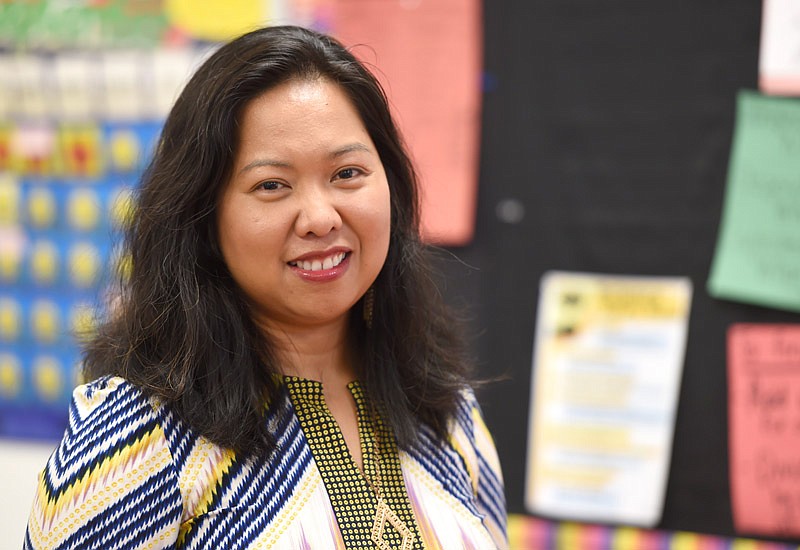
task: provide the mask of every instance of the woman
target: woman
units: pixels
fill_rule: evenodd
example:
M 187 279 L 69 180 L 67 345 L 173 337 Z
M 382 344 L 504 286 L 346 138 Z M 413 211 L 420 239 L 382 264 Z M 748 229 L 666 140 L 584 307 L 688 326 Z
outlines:
M 168 117 L 156 154 L 140 188 L 136 216 L 126 235 L 133 268 L 112 315 L 87 347 L 84 366 L 90 383 L 75 390 L 68 430 L 42 475 L 25 542 L 26 548 L 492 548 L 505 546 L 505 505 L 497 455 L 468 385 L 464 350 L 433 284 L 418 237 L 417 189 L 414 174 L 377 81 L 333 39 L 298 27 L 274 27 L 251 32 L 217 50 L 191 79 Z

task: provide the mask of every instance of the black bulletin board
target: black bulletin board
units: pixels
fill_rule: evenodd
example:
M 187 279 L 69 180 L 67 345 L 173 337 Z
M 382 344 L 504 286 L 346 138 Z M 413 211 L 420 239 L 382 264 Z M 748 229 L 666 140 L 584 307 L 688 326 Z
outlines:
M 466 309 L 481 376 L 506 378 L 483 389 L 480 397 L 503 462 L 510 513 L 522 513 L 532 349 L 539 279 L 550 269 L 618 274 L 689 276 L 695 287 L 664 514 L 659 528 L 735 536 L 731 515 L 727 450 L 726 329 L 733 322 L 800 322 L 799 314 L 712 299 L 705 288 L 715 245 L 725 186 L 738 89 L 757 87 L 761 2 L 757 0 L 655 2 L 639 0 L 530 0 L 484 3 L 484 84 L 479 194 L 476 234 L 472 244 L 440 255 L 447 300 Z

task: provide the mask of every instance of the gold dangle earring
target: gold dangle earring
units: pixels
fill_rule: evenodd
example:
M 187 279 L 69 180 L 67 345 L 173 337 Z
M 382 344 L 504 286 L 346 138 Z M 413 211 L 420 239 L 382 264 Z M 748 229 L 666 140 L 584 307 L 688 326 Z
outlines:
M 365 294 L 363 304 L 363 318 L 366 325 L 368 329 L 372 329 L 373 320 L 374 300 L 375 292 L 374 287 L 371 286 Z

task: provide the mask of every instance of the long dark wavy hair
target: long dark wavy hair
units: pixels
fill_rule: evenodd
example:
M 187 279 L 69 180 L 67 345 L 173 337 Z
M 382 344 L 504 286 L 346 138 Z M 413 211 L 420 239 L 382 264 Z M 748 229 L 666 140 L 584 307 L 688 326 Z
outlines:
M 378 151 L 388 178 L 391 200 L 391 227 L 388 257 L 375 282 L 372 327 L 367 327 L 362 317 L 363 297 L 350 314 L 349 338 L 354 352 L 356 373 L 370 401 L 379 404 L 401 447 L 413 444 L 421 423 L 427 424 L 443 437 L 471 372 L 460 331 L 437 290 L 424 246 L 420 241 L 417 179 L 377 79 L 335 39 L 303 28 L 284 26 L 255 30 L 221 47 L 202 65 L 188 83 L 167 118 L 157 149 L 138 190 L 134 219 L 125 234 L 124 245 L 132 260 L 132 272 L 121 284 L 118 299 L 85 349 L 84 366 L 86 379 L 119 374 L 168 406 L 197 432 L 217 444 L 243 454 L 268 453 L 276 442 L 264 420 L 264 404 L 277 398 L 279 390 L 273 374 L 281 372 L 279 359 L 269 339 L 255 326 L 246 299 L 228 272 L 220 250 L 216 217 L 217 202 L 229 178 L 238 141 L 238 118 L 244 106 L 267 90 L 292 79 L 326 79 L 340 86 L 355 106 Z

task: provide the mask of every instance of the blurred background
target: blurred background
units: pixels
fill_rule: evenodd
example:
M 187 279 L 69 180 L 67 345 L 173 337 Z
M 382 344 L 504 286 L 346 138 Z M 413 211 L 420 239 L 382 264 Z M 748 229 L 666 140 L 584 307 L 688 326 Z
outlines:
M 800 322 L 799 248 L 794 240 L 772 256 L 786 258 L 781 286 L 765 277 L 759 286 L 776 291 L 768 297 L 733 283 L 721 258 L 723 212 L 730 210 L 734 135 L 742 121 L 742 97 L 779 101 L 786 158 L 800 157 L 798 99 L 776 97 L 800 95 L 793 73 L 769 80 L 764 31 L 768 4 L 789 6 L 777 55 L 789 69 L 800 64 L 800 14 L 791 2 L 744 0 L 657 3 L 628 0 L 585 0 L 482 2 L 475 0 L 238 0 L 227 2 L 164 0 L 31 0 L 0 3 L 0 484 L 0 530 L 19 548 L 38 472 L 63 431 L 71 388 L 78 382 L 79 338 L 93 330 L 95 305 L 104 301 L 111 274 L 127 266 L 114 241 L 130 213 L 131 197 L 170 105 L 193 70 L 218 43 L 260 25 L 292 22 L 334 34 L 375 70 L 385 87 L 425 186 L 423 236 L 435 246 L 444 297 L 464 314 L 480 376 L 493 380 L 478 394 L 504 468 L 513 542 L 521 548 L 667 548 L 666 540 L 701 541 L 690 534 L 708 534 L 721 544 L 739 536 L 798 545 L 800 530 L 800 460 L 785 463 L 788 492 L 777 496 L 781 522 L 733 517 L 729 329 L 736 324 L 793 326 Z M 535 504 L 529 468 L 533 459 L 531 401 L 541 277 L 552 270 L 606 275 L 680 277 L 693 286 L 685 343 L 674 366 L 675 393 L 666 392 L 666 437 L 659 449 L 665 467 L 654 520 L 643 524 L 606 517 L 587 518 Z M 800 210 L 800 174 L 789 161 L 780 202 L 790 213 Z M 800 452 L 800 430 L 775 438 L 784 449 Z M 800 216 L 791 216 L 770 235 L 800 230 Z M 707 285 L 714 262 L 719 263 L 719 283 Z M 592 523 L 596 537 L 573 535 Z M 800 376 L 790 372 L 787 385 L 797 386 Z M 800 370 L 800 353 L 786 364 Z

